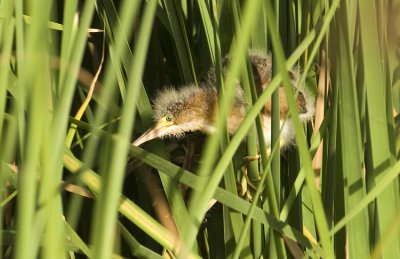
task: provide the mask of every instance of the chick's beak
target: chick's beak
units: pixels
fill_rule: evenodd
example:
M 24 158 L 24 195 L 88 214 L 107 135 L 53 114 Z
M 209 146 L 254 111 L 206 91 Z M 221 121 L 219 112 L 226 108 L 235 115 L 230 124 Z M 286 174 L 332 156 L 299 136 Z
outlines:
M 133 145 L 138 146 L 150 140 L 160 137 L 164 135 L 164 133 L 169 126 L 173 125 L 173 122 L 169 122 L 165 120 L 161 120 L 158 122 L 141 135 L 141 136 L 132 143 Z

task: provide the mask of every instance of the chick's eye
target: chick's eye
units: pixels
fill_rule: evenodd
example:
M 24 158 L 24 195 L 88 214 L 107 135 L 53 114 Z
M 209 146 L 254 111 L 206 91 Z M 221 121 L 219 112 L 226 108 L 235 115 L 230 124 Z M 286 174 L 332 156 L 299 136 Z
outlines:
M 167 115 L 166 114 L 165 119 L 167 122 L 171 122 L 173 120 L 173 116 L 171 115 Z

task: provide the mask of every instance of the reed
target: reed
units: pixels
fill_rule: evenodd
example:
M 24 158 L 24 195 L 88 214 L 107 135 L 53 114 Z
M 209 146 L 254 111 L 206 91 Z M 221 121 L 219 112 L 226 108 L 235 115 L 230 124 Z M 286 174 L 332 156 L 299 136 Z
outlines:
M 0 258 L 174 258 L 400 258 L 400 161 L 400 1 L 290 0 L 283 1 L 151 0 L 144 1 L 112 0 L 87 1 L 3 0 L 0 4 L 0 211 L 1 217 Z M 139 148 L 130 144 L 153 123 L 152 98 L 165 86 L 199 85 L 204 81 L 210 68 L 214 68 L 219 98 L 216 132 L 208 136 L 193 134 L 181 139 L 152 140 Z M 273 60 L 273 77 L 266 91 L 256 97 L 253 78 L 246 55 L 249 49 L 262 49 L 271 53 Z M 300 123 L 293 94 L 290 90 L 289 69 L 297 69 L 300 74 L 299 83 L 316 95 L 316 116 L 306 126 Z M 285 86 L 291 118 L 296 131 L 295 144 L 283 149 L 279 147 L 279 119 L 277 87 Z M 236 78 L 240 78 L 248 106 L 246 118 L 233 136 L 228 136 L 225 119 L 235 94 Z M 272 147 L 270 153 L 256 141 L 263 138 L 259 111 L 271 96 L 273 101 Z M 227 74 L 223 72 L 223 57 L 233 53 Z M 244 162 L 243 157 L 259 153 L 262 160 Z

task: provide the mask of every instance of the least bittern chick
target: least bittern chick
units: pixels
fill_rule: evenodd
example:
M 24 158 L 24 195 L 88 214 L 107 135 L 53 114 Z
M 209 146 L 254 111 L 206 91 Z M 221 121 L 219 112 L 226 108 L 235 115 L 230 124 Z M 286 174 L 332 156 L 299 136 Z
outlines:
M 167 88 L 158 93 L 154 101 L 154 116 L 155 122 L 154 126 L 141 135 L 133 144 L 137 146 L 154 138 L 173 137 L 180 137 L 189 132 L 199 131 L 208 134 L 215 131 L 214 123 L 216 118 L 218 102 L 214 70 L 210 70 L 209 75 L 209 81 L 199 87 L 192 85 L 185 86 L 179 89 Z M 259 94 L 267 88 L 271 80 L 272 72 L 272 61 L 270 56 L 266 52 L 253 50 L 249 52 L 249 58 L 253 73 L 257 90 Z M 308 92 L 305 88 L 297 85 L 298 77 L 298 72 L 290 70 L 289 72 L 294 90 L 298 89 L 296 98 L 297 108 L 299 112 L 301 121 L 304 122 L 312 119 L 315 111 L 314 103 L 314 96 Z M 230 134 L 234 134 L 240 125 L 246 115 L 246 108 L 242 88 L 238 84 L 234 102 L 228 116 L 227 123 L 227 127 Z M 294 139 L 295 133 L 291 119 L 287 117 L 288 109 L 287 99 L 282 85 L 279 89 L 280 116 L 281 134 L 281 147 L 289 143 Z M 266 145 L 269 148 L 271 144 L 271 103 L 269 100 L 265 105 L 262 111 L 262 115 L 264 134 Z M 224 62 L 224 70 L 229 59 L 227 57 Z

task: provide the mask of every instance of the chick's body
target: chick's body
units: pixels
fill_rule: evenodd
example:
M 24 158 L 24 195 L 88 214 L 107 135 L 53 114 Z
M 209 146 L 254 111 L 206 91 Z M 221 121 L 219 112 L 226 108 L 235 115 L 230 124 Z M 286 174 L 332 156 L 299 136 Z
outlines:
M 215 131 L 215 122 L 217 113 L 218 101 L 215 77 L 215 73 L 212 68 L 208 74 L 208 81 L 199 87 L 192 85 L 185 86 L 179 89 L 167 88 L 158 93 L 154 101 L 154 113 L 155 125 L 138 138 L 133 144 L 138 145 L 155 138 L 169 136 L 176 137 L 180 137 L 187 132 L 200 131 L 204 133 L 211 133 Z M 272 74 L 272 64 L 271 57 L 263 51 L 249 51 L 249 58 L 253 73 L 258 94 L 261 94 L 268 86 L 271 80 Z M 245 100 L 241 86 L 238 84 L 233 104 L 227 118 L 227 127 L 230 134 L 234 134 L 240 125 L 246 115 L 246 105 Z M 314 101 L 312 96 L 303 88 L 297 86 L 298 74 L 294 71 L 289 71 L 294 89 L 298 88 L 298 94 L 296 100 L 298 110 L 302 121 L 310 120 L 314 114 Z M 281 146 L 289 143 L 294 137 L 295 133 L 291 119 L 287 119 L 288 107 L 285 91 L 282 86 L 279 87 L 280 95 L 280 122 L 282 130 L 281 135 Z M 271 103 L 269 100 L 264 106 L 262 113 L 263 126 L 266 145 L 268 148 L 271 144 Z M 224 60 L 223 66 L 225 71 L 229 61 L 229 57 Z

